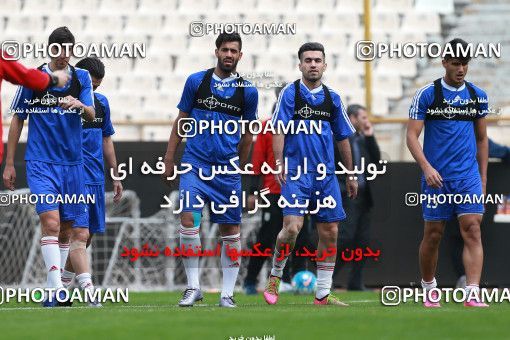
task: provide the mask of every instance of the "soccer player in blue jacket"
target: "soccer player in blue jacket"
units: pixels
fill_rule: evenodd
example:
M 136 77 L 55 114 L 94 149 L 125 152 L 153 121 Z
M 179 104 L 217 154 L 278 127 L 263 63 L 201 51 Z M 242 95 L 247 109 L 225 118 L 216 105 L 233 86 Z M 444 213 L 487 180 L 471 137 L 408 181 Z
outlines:
M 239 156 L 238 166 L 244 167 L 247 161 L 253 136 L 248 131 L 241 136 L 240 131 L 232 135 L 209 130 L 196 133 L 196 126 L 203 120 L 224 125 L 228 122 L 241 120 L 250 121 L 257 120 L 258 91 L 249 81 L 241 79 L 236 72 L 237 63 L 243 57 L 241 37 L 236 33 L 229 34 L 223 33 L 217 37 L 215 54 L 217 58 L 217 65 L 213 68 L 195 73 L 189 76 L 185 84 L 181 99 L 178 105 L 179 113 L 171 133 L 165 157 L 165 171 L 164 178 L 173 175 L 175 150 L 180 143 L 185 129 L 182 121 L 193 119 L 196 123 L 195 130 L 188 131 L 186 146 L 181 162 L 192 164 L 193 170 L 181 175 L 179 191 L 182 199 L 188 195 L 191 201 L 186 203 L 181 216 L 180 239 L 181 246 L 190 247 L 194 250 L 201 245 L 199 231 L 202 207 L 198 207 L 200 200 L 217 206 L 230 203 L 230 195 L 235 195 L 241 203 L 241 174 L 216 174 L 212 180 L 204 180 L 199 177 L 199 168 L 206 176 L 210 175 L 213 166 L 225 166 L 230 170 L 234 169 L 229 160 Z M 219 307 L 236 307 L 233 293 L 240 266 L 240 259 L 233 259 L 227 255 L 227 248 L 241 250 L 240 229 L 242 208 L 240 204 L 235 207 L 228 207 L 224 213 L 212 213 L 211 222 L 219 224 L 222 243 L 221 261 L 223 280 Z M 188 285 L 179 304 L 181 306 L 190 306 L 203 298 L 199 282 L 199 257 L 184 257 L 183 261 L 188 281 Z
M 480 225 L 484 211 L 484 204 L 469 201 L 451 202 L 447 201 L 439 205 L 439 195 L 459 195 L 466 198 L 485 194 L 486 189 L 488 154 L 488 142 L 485 117 L 488 112 L 488 102 L 486 93 L 480 88 L 465 80 L 470 58 L 462 53 L 469 46 L 464 40 L 456 38 L 450 41 L 453 53 L 445 56 L 442 62 L 445 71 L 445 75 L 417 91 L 410 108 L 407 135 L 407 146 L 423 172 L 421 183 L 422 193 L 431 198 L 422 204 L 424 227 L 424 234 L 419 250 L 419 259 L 422 278 L 421 283 L 424 290 L 434 294 L 437 283 L 435 277 L 439 246 L 447 220 L 453 217 L 458 219 L 464 243 L 463 259 L 466 272 L 467 285 L 466 289 L 468 294 L 473 290 L 478 295 L 483 259 Z M 484 303 L 472 299 L 464 303 L 466 307 L 486 307 Z M 425 298 L 424 307 L 440 307 L 439 302 L 434 302 L 432 298 Z M 424 127 L 423 150 L 418 139 Z

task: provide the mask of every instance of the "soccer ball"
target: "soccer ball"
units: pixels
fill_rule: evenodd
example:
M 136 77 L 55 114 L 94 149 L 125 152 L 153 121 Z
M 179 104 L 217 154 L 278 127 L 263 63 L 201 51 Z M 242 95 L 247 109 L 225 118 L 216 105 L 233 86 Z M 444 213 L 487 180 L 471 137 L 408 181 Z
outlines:
M 301 271 L 296 273 L 292 279 L 292 284 L 294 291 L 294 293 L 299 294 L 310 294 L 314 292 L 316 287 L 317 281 L 316 276 L 312 272 L 308 271 Z

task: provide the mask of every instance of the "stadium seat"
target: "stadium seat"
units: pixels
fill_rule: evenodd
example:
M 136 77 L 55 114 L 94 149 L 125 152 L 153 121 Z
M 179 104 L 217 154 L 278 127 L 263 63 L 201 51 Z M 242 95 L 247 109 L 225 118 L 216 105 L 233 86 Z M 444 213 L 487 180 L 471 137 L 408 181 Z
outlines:
M 284 13 L 285 12 L 292 11 L 294 8 L 294 0 L 282 0 L 278 1 L 268 0 L 258 0 L 257 6 L 257 10 L 262 11 L 280 12 Z
M 324 74 L 324 78 L 323 82 L 329 87 L 339 94 L 343 97 L 343 93 L 355 93 L 361 91 L 361 76 L 352 74 L 338 74 L 327 70 Z
M 107 15 L 103 14 L 104 15 L 92 15 L 88 16 L 86 26 L 86 32 L 105 32 L 106 30 L 110 33 L 114 33 L 121 32 L 123 28 L 123 21 L 122 17 L 118 16 Z
M 133 68 L 133 59 L 127 58 L 128 57 L 124 57 L 122 58 L 102 58 L 102 62 L 104 63 L 105 67 L 105 68 L 110 74 L 115 75 L 122 75 L 123 73 L 130 72 Z
M 157 80 L 156 76 L 152 76 L 148 75 L 147 76 L 128 73 L 120 77 L 119 92 L 125 93 L 138 91 L 141 89 L 150 93 L 157 91 Z
M 371 28 L 372 32 L 377 33 L 386 33 L 397 32 L 399 29 L 399 17 L 397 13 L 385 12 L 376 12 L 372 17 L 371 24 Z
M 334 10 L 334 6 L 335 0 L 316 0 L 312 1 L 304 0 L 297 0 L 296 11 L 298 13 L 314 14 L 323 13 L 329 13 Z
M 375 71 L 380 75 L 385 74 L 396 74 L 400 75 L 404 77 L 412 77 L 416 76 L 417 72 L 416 61 L 413 59 L 399 58 L 401 59 L 384 57 L 377 60 Z
M 373 12 L 381 12 L 402 13 L 410 12 L 413 8 L 413 0 L 377 0 L 374 9 L 373 7 Z
M 123 32 L 129 33 L 133 33 L 140 34 L 141 31 L 147 34 L 151 34 L 155 33 L 158 34 L 162 30 L 164 22 L 165 17 L 162 15 L 135 15 L 128 15 L 126 25 Z
M 2 8 L 3 12 L 6 13 L 18 13 L 21 9 L 22 0 L 0 0 L 0 8 Z
M 7 19 L 7 25 L 5 30 L 5 34 L 9 34 L 23 32 L 41 32 L 43 29 L 43 23 L 42 16 L 37 19 L 33 16 L 25 15 L 10 15 Z
M 312 32 L 316 32 L 320 27 L 320 15 L 317 13 L 311 12 L 313 13 L 307 12 L 309 13 L 287 14 L 283 17 L 283 22 L 288 23 L 295 23 L 296 27 L 297 33 L 302 35 L 306 33 Z
M 188 52 L 189 53 L 209 55 L 214 54 L 214 50 L 216 49 L 215 42 L 215 37 L 211 36 L 206 36 L 202 37 L 190 37 L 189 41 Z
M 187 13 L 189 14 L 177 14 L 173 13 L 170 15 L 165 15 L 165 20 L 163 29 L 161 33 L 168 34 L 175 34 L 179 35 L 184 34 L 190 35 L 190 23 L 198 21 L 203 22 L 203 19 L 197 14 Z
M 136 60 L 135 63 L 134 72 L 141 75 L 145 74 L 150 75 L 160 75 L 172 71 L 172 61 L 170 56 L 165 54 L 161 55 L 157 55 L 149 54 L 151 55 L 143 59 Z
M 140 131 L 141 127 L 136 125 L 115 125 L 115 141 L 134 141 L 132 140 L 140 141 L 142 136 Z
M 159 86 L 158 90 L 161 92 L 173 92 L 179 95 L 182 93 L 184 86 L 186 80 L 189 74 L 183 75 L 172 73 L 161 74 L 163 75 L 159 79 Z
M 363 1 L 341 0 L 337 0 L 335 10 L 337 13 L 346 14 L 350 14 L 355 13 L 359 14 L 363 13 Z
M 151 54 L 160 54 L 168 52 L 171 48 L 171 52 L 177 55 L 187 53 L 186 49 L 188 44 L 188 36 L 184 34 L 179 35 L 173 34 L 154 34 L 150 40 L 150 46 Z
M 431 12 L 443 14 L 450 14 L 454 13 L 454 0 L 415 0 L 415 4 L 414 8 L 416 11 Z
M 173 13 L 176 11 L 179 0 L 140 0 L 140 5 L 137 11 L 141 14 L 158 14 L 158 15 L 162 14 Z
M 256 0 L 221 0 L 223 1 L 219 1 L 217 12 L 222 13 L 245 13 L 251 10 L 255 5 Z
M 210 68 L 216 66 L 216 59 L 212 54 L 211 56 L 200 54 L 190 54 L 188 55 L 183 55 L 178 57 L 176 65 L 174 72 L 177 74 L 186 75 Z
M 324 16 L 324 18 L 321 29 L 322 32 L 333 32 L 337 33 L 354 32 L 358 31 L 361 32 L 362 28 L 360 25 L 360 17 L 355 14 L 347 15 L 340 13 L 329 13 Z
M 298 51 L 300 46 L 308 41 L 307 37 L 303 34 L 297 34 L 295 35 L 278 35 L 272 36 L 269 43 L 269 47 L 272 52 L 279 52 L 287 54 L 292 54 L 297 56 Z
M 372 84 L 373 92 L 378 93 L 390 99 L 398 99 L 402 96 L 403 92 L 401 78 L 399 75 L 383 74 L 379 74 L 375 73 L 377 74 L 373 74 L 373 82 Z
M 63 0 L 62 3 L 62 13 L 68 15 L 77 15 L 75 14 L 84 15 L 88 15 L 97 14 L 100 0 Z
M 35 14 L 36 16 L 43 15 L 58 13 L 60 9 L 60 2 L 52 0 L 25 0 L 23 8 L 22 13 L 30 16 Z
M 99 9 L 99 14 L 108 14 L 115 13 L 116 15 L 123 14 L 128 14 L 136 12 L 137 7 L 137 0 L 102 0 Z
M 441 30 L 440 20 L 437 13 L 423 13 L 409 12 L 405 14 L 401 28 L 401 32 L 408 32 L 412 33 L 417 32 L 423 32 L 428 33 L 439 34 Z
M 84 24 L 83 15 L 77 13 L 66 15 L 60 15 L 58 12 L 48 16 L 44 33 L 47 37 L 55 29 L 62 26 L 67 26 L 74 35 L 78 34 L 83 31 Z
M 180 0 L 178 10 L 181 13 L 196 13 L 198 8 L 201 12 L 206 12 L 215 10 L 216 5 L 216 1 L 202 0 Z

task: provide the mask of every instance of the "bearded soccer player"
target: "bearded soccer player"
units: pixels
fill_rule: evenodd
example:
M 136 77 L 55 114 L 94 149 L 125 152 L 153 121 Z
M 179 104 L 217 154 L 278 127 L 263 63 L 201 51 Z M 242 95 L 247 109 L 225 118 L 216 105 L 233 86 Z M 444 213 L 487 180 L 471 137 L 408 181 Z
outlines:
M 326 68 L 324 46 L 319 43 L 306 43 L 298 50 L 299 68 L 302 74 L 302 78 L 286 86 L 280 94 L 272 119 L 274 126 L 295 122 L 304 121 L 309 131 L 304 131 L 294 134 L 274 134 L 273 139 L 273 149 L 276 162 L 283 165 L 287 162 L 288 173 L 281 172 L 275 177 L 281 186 L 281 195 L 289 202 L 297 201 L 299 205 L 305 206 L 310 202 L 306 209 L 315 211 L 319 208 L 316 214 L 312 215 L 315 220 L 319 237 L 318 252 L 322 254 L 328 248 L 336 248 L 339 221 L 344 220 L 346 216 L 342 206 L 340 187 L 335 173 L 334 146 L 336 144 L 346 168 L 352 171 L 352 161 L 350 145 L 348 139 L 355 131 L 347 115 L 339 94 L 321 82 L 322 75 Z M 305 209 L 285 206 L 283 210 L 283 226 L 277 238 L 271 273 L 264 294 L 266 302 L 272 305 L 277 303 L 279 287 L 284 267 L 296 241 L 297 236 L 303 225 Z M 326 305 L 348 306 L 330 293 L 336 257 L 336 251 L 317 263 L 317 289 L 313 304 Z M 346 185 L 349 198 L 355 198 L 357 194 L 357 182 L 353 176 L 347 177 Z M 336 207 L 317 207 L 316 202 L 331 196 L 336 203 Z M 324 179 L 318 179 L 318 167 L 324 163 L 326 175 Z M 307 173 L 296 177 L 298 167 L 303 167 L 307 158 Z M 320 121 L 321 130 L 319 133 L 310 128 L 312 121 Z M 281 250 L 288 246 L 289 251 Z
M 51 75 L 48 74 L 36 69 L 28 69 L 21 64 L 11 59 L 9 55 L 3 51 L 0 51 L 0 91 L 2 80 L 6 80 L 12 83 L 12 84 L 24 86 L 33 90 L 42 91 L 54 86 L 63 87 L 70 77 L 63 71 L 56 71 Z M 2 136 L 3 132 L 2 123 L 2 115 L 0 111 L 0 165 L 2 164 L 3 156 L 3 149 Z M 0 102 L 0 109 L 1 107 L 1 100 Z
M 86 243 L 89 235 L 87 221 L 87 210 L 84 202 L 85 196 L 82 150 L 82 118 L 93 122 L 95 115 L 91 79 L 88 72 L 69 65 L 71 45 L 75 43 L 75 38 L 67 27 L 59 27 L 50 34 L 48 42 L 49 47 L 53 44 L 51 61 L 38 68 L 49 75 L 58 70 L 63 70 L 70 75 L 70 79 L 63 88 L 51 88 L 44 92 L 34 91 L 24 87 L 19 88 L 11 108 L 16 114 L 12 119 L 8 137 L 6 166 L 3 177 L 6 185 L 13 191 L 16 174 L 13 163 L 16 148 L 23 126 L 23 122 L 30 114 L 27 146 L 25 156 L 28 183 L 31 193 L 40 197 L 35 207 L 41 222 L 41 251 L 48 274 L 47 287 L 59 289 L 63 287 L 61 279 L 61 253 L 59 249 L 58 236 L 61 229 L 72 228 L 69 249 L 69 256 L 77 274 L 81 289 L 92 291 L 93 287 L 86 251 Z M 42 304 L 47 307 L 57 306 L 57 298 L 50 297 Z M 63 291 L 58 292 L 63 295 Z
M 423 172 L 421 183 L 422 193 L 431 198 L 422 204 L 424 222 L 424 234 L 419 250 L 419 258 L 423 289 L 427 291 L 437 287 L 437 282 L 435 278 L 439 245 L 447 220 L 455 216 L 459 220 L 461 234 L 464 240 L 463 260 L 466 271 L 467 297 L 473 291 L 474 296 L 479 296 L 479 283 L 482 271 L 483 259 L 480 225 L 484 211 L 483 204 L 464 201 L 457 204 L 453 202 L 438 204 L 436 199 L 437 195 L 460 195 L 465 198 L 485 194 L 487 174 L 488 152 L 488 142 L 485 117 L 488 112 L 487 95 L 482 89 L 465 80 L 470 58 L 462 53 L 469 46 L 464 40 L 456 38 L 449 42 L 453 54 L 446 54 L 442 62 L 445 71 L 445 75 L 417 91 L 410 108 L 407 135 L 407 146 Z M 488 307 L 485 303 L 475 298 L 466 300 L 464 305 L 468 307 Z M 433 302 L 434 298 L 427 297 L 424 302 L 424 307 L 440 307 L 440 302 Z M 423 128 L 425 128 L 423 150 L 418 140 Z
M 236 72 L 237 64 L 242 57 L 242 38 L 236 33 L 229 34 L 223 33 L 217 37 L 215 54 L 218 60 L 216 67 L 190 75 L 186 81 L 180 103 L 178 105 L 179 113 L 171 133 L 165 158 L 165 170 L 164 179 L 174 174 L 175 152 L 182 139 L 184 129 L 180 121 L 193 118 L 196 122 L 195 128 L 204 120 L 223 126 L 228 122 L 241 120 L 252 121 L 257 119 L 258 92 L 251 83 L 241 78 Z M 213 204 L 217 207 L 224 204 L 229 204 L 231 195 L 235 195 L 241 203 L 241 174 L 217 174 L 210 180 L 204 180 L 199 177 L 199 169 L 207 176 L 211 175 L 212 166 L 226 166 L 230 172 L 233 168 L 229 161 L 238 156 L 241 168 L 247 163 L 252 137 L 251 133 L 222 134 L 209 130 L 197 133 L 196 129 L 189 132 L 184 153 L 181 162 L 191 164 L 193 170 L 182 175 L 180 179 L 180 194 L 182 199 L 189 195 L 189 202 L 185 202 L 185 206 L 181 215 L 180 245 L 194 250 L 201 246 L 199 231 L 202 210 L 200 201 Z M 240 259 L 235 260 L 227 255 L 227 248 L 241 250 L 240 236 L 241 206 L 228 207 L 224 213 L 212 213 L 211 222 L 218 223 L 222 242 L 221 261 L 223 280 L 219 307 L 236 307 L 233 293 L 240 266 Z M 188 284 L 179 303 L 180 306 L 190 306 L 203 298 L 199 282 L 199 257 L 183 257 Z
M 83 121 L 83 150 L 85 183 L 87 194 L 95 196 L 95 203 L 88 204 L 88 215 L 89 237 L 87 243 L 87 248 L 90 244 L 94 234 L 103 234 L 105 231 L 105 221 L 106 217 L 105 212 L 105 195 L 104 158 L 108 165 L 109 169 L 108 174 L 112 169 L 117 177 L 117 164 L 114 146 L 111 136 L 115 133 L 113 127 L 111 120 L 110 107 L 107 98 L 102 94 L 96 91 L 101 84 L 105 75 L 105 68 L 103 63 L 97 58 L 88 57 L 81 60 L 76 64 L 77 68 L 83 69 L 88 71 L 91 77 L 94 94 L 95 110 L 96 112 L 94 122 Z M 65 287 L 69 287 L 75 275 L 70 259 L 62 258 L 62 268 L 65 268 L 62 273 L 62 282 Z M 118 203 L 121 199 L 123 190 L 122 183 L 118 180 L 113 180 L 114 203 Z M 69 233 L 61 232 L 59 238 L 59 244 L 65 244 L 69 242 Z

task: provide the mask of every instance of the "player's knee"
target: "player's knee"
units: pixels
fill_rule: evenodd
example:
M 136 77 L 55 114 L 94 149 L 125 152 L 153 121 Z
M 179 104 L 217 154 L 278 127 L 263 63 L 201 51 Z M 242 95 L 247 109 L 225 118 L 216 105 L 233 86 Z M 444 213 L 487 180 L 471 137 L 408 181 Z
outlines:
M 443 235 L 443 232 L 438 230 L 434 230 L 429 232 L 425 235 L 424 240 L 425 241 L 427 245 L 434 247 L 440 246 L 439 245 Z
M 465 242 L 472 242 L 477 243 L 481 241 L 481 234 L 480 227 L 478 223 L 473 223 L 462 226 L 463 232 L 463 237 Z
M 71 240 L 71 244 L 74 242 L 80 242 L 80 244 L 82 243 L 86 246 L 89 236 L 89 232 L 87 228 L 74 228 L 72 229 Z
M 321 240 L 326 241 L 332 243 L 332 242 L 336 242 L 338 235 L 338 228 L 335 224 L 335 226 L 330 226 L 323 228 L 319 231 L 319 236 Z
M 301 226 L 299 223 L 295 222 L 289 222 L 291 223 L 284 224 L 283 230 L 290 236 L 293 237 L 297 237 L 301 228 Z
M 186 228 L 191 228 L 200 226 L 201 222 L 201 213 L 197 212 L 187 212 L 182 214 L 181 215 L 181 225 Z
M 42 234 L 45 236 L 53 236 L 60 237 L 60 227 L 58 221 L 54 220 L 56 221 L 50 220 L 52 221 L 49 221 L 42 226 Z

